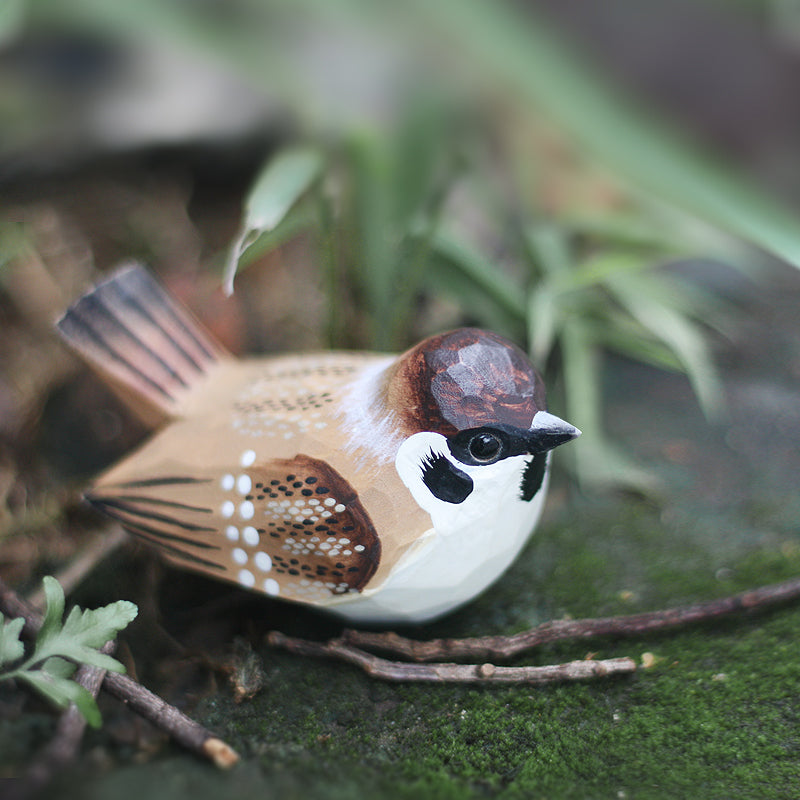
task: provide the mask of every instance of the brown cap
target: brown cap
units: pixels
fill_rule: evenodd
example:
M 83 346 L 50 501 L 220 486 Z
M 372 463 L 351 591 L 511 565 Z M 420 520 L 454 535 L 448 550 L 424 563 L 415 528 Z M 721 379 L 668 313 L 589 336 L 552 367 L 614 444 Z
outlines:
M 448 436 L 461 430 L 500 423 L 528 430 L 536 412 L 546 408 L 544 383 L 522 350 L 504 337 L 480 329 L 464 328 L 428 338 L 399 357 L 388 378 L 386 392 L 388 406 L 399 416 L 403 434 L 407 436 L 420 431 L 432 431 Z

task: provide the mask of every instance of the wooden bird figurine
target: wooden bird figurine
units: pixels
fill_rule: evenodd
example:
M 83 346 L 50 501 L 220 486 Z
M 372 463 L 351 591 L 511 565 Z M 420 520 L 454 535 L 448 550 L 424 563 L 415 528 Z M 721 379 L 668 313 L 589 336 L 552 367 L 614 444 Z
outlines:
M 401 355 L 335 352 L 237 360 L 230 356 L 140 265 L 126 265 L 75 303 L 57 324 L 61 334 L 157 432 L 145 444 L 100 477 L 86 496 L 92 505 L 117 519 L 128 531 L 160 549 L 171 562 L 270 595 L 327 609 L 356 622 L 418 622 L 432 619 L 470 600 L 500 576 L 522 548 L 538 521 L 546 490 L 549 450 L 580 435 L 577 429 L 546 411 L 544 383 L 521 350 L 497 334 L 468 328 L 434 336 Z

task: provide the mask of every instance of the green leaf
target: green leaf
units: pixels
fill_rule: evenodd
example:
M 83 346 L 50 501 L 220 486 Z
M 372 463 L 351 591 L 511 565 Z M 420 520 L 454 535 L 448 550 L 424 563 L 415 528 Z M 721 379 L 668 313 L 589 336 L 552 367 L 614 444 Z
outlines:
M 350 273 L 364 297 L 372 319 L 372 346 L 382 350 L 390 345 L 387 335 L 387 322 L 391 314 L 395 293 L 401 231 L 396 228 L 392 213 L 393 198 L 390 179 L 392 162 L 389 144 L 377 130 L 361 129 L 349 137 L 345 153 L 350 183 L 345 229 L 352 238 L 353 246 L 349 256 L 352 260 Z
M 609 309 L 605 311 L 604 319 L 596 320 L 587 320 L 587 329 L 594 341 L 610 350 L 632 359 L 663 369 L 676 372 L 684 371 L 682 365 L 670 348 L 662 342 L 655 340 L 649 332 L 624 312 Z
M 47 659 L 40 667 L 49 674 L 57 677 L 66 678 L 71 678 L 79 667 L 75 662 L 56 656 L 54 656 Z
M 522 233 L 522 242 L 530 260 L 537 270 L 547 276 L 552 280 L 570 275 L 574 269 L 574 264 L 565 233 L 561 226 L 548 223 L 540 223 L 527 226 Z
M 46 602 L 46 609 L 42 624 L 37 636 L 37 643 L 46 641 L 60 631 L 64 612 L 65 600 L 63 589 L 57 580 L 49 575 L 42 579 Z
M 60 585 L 54 578 L 47 576 L 43 581 L 46 600 L 45 617 L 36 639 L 33 653 L 22 664 L 0 676 L 3 680 L 11 678 L 26 682 L 62 709 L 72 701 L 92 726 L 100 726 L 100 715 L 94 700 L 88 692 L 71 679 L 79 664 L 124 673 L 124 665 L 98 650 L 136 617 L 137 607 L 128 601 L 118 601 L 94 610 L 82 610 L 75 606 L 63 622 L 64 594 Z M 19 635 L 25 622 L 21 619 L 5 622 L 0 614 L 0 665 L 20 659 L 25 653 Z
M 36 670 L 30 670 L 22 673 L 16 677 L 30 685 L 59 708 L 66 708 L 70 703 L 74 703 L 90 725 L 96 728 L 100 727 L 102 721 L 100 713 L 95 700 L 87 690 L 73 680 L 49 672 L 44 668 Z
M 24 624 L 24 618 L 17 618 L 6 621 L 3 615 L 0 612 L 0 667 L 6 664 L 10 664 L 18 660 L 24 655 L 24 647 L 20 637 Z
M 310 188 L 320 175 L 324 162 L 322 152 L 315 148 L 293 148 L 284 151 L 270 161 L 257 177 L 246 201 L 243 224 L 239 235 L 232 245 L 224 277 L 225 290 L 230 295 L 233 290 L 233 282 L 240 260 L 245 252 L 263 235 L 274 231 L 285 219 L 303 194 Z
M 97 650 L 107 641 L 114 638 L 119 630 L 123 629 L 136 617 L 137 609 L 135 605 L 127 601 L 118 601 L 96 610 L 82 610 L 76 607 L 72 609 L 60 629 L 51 631 L 37 638 L 33 659 L 37 663 L 53 656 L 57 656 L 111 671 L 124 672 L 124 666 L 114 658 Z

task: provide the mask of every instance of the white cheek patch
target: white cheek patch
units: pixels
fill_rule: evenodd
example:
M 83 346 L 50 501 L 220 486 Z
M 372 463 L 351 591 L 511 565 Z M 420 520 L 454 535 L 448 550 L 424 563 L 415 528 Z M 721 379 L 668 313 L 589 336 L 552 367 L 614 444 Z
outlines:
M 421 432 L 412 435 L 401 444 L 395 459 L 395 465 L 399 476 L 416 501 L 425 511 L 432 512 L 434 505 L 442 502 L 433 496 L 423 480 L 422 465 L 424 460 L 431 452 L 442 455 L 448 450 L 445 436 L 430 432 Z
M 525 456 L 513 456 L 489 465 L 466 465 L 448 458 L 449 450 L 445 436 L 427 431 L 411 435 L 401 446 L 395 461 L 398 474 L 418 504 L 431 515 L 434 526 L 438 534 L 445 534 L 478 524 L 491 524 L 492 520 L 499 519 L 520 501 L 520 480 L 529 457 Z M 462 498 L 452 497 L 445 499 L 437 496 L 425 480 L 425 465 L 430 462 L 432 453 L 437 460 L 442 459 L 452 468 L 453 482 L 457 482 L 459 473 L 465 483 L 472 482 L 470 491 L 464 491 Z

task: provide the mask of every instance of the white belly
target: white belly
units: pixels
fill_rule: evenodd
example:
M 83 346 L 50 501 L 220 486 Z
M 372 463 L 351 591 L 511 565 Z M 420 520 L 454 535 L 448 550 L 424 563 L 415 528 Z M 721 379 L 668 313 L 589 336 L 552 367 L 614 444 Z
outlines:
M 432 529 L 401 559 L 382 585 L 334 601 L 328 608 L 337 614 L 355 622 L 388 623 L 418 623 L 432 620 L 467 602 L 493 583 L 513 562 L 533 531 L 540 517 L 546 494 L 547 480 L 546 475 L 542 487 L 529 503 L 518 498 L 518 483 L 513 483 L 508 493 L 488 505 L 487 512 L 477 517 L 462 519 L 441 532 Z

